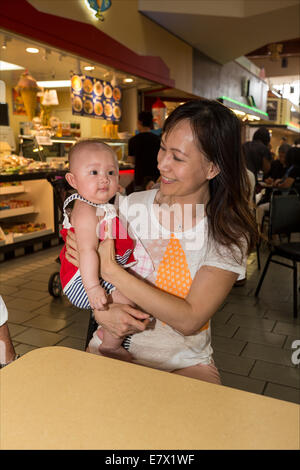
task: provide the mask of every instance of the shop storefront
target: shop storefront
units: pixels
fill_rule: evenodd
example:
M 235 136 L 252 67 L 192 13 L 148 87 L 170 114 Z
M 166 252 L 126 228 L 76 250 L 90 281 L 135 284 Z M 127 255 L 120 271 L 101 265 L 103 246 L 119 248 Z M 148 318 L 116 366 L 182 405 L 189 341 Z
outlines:
M 113 147 L 119 159 L 122 186 L 127 186 L 133 178 L 134 168 L 126 163 L 128 138 L 135 132 L 138 111 L 143 107 L 143 92 L 163 87 L 172 88 L 175 82 L 170 77 L 169 69 L 160 57 L 139 55 L 90 24 L 40 12 L 25 0 L 17 0 L 13 6 L 11 2 L 3 2 L 0 23 L 0 85 L 1 120 L 0 127 L 1 154 L 0 195 L 0 254 L 2 259 L 32 251 L 58 242 L 59 214 L 50 181 L 63 177 L 66 171 L 68 150 L 79 137 L 99 137 Z

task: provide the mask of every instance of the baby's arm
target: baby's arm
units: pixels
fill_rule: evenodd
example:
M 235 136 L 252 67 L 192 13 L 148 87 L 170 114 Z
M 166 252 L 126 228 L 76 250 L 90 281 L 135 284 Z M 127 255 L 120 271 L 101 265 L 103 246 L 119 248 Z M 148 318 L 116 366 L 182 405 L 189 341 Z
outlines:
M 79 266 L 83 284 L 90 302 L 91 307 L 100 310 L 107 302 L 105 291 L 99 284 L 99 257 L 97 251 L 98 243 L 99 241 L 96 232 L 96 228 L 98 221 L 96 215 L 96 209 L 80 201 L 76 201 L 75 206 L 72 212 L 71 221 L 75 230 L 79 253 Z

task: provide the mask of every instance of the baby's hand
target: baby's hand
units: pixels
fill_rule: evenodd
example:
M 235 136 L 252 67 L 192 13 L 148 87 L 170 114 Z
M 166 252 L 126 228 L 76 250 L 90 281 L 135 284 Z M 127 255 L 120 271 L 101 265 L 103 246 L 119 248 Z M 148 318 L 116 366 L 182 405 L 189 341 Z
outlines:
M 96 285 L 87 290 L 87 293 L 90 305 L 92 309 L 100 310 L 104 309 L 107 303 L 107 300 L 105 291 L 100 285 Z

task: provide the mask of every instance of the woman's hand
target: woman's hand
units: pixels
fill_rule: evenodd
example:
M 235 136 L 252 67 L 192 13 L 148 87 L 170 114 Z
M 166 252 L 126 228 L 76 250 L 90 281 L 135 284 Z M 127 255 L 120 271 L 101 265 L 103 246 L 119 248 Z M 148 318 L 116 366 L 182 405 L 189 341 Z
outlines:
M 66 240 L 66 259 L 72 264 L 77 267 L 79 267 L 79 252 L 77 248 L 76 237 L 74 232 L 70 230 L 68 230 Z
M 147 327 L 149 322 L 149 315 L 137 309 L 125 304 L 112 303 L 108 305 L 108 310 L 94 310 L 94 315 L 96 322 L 117 338 L 121 338 L 128 335 L 144 331 Z

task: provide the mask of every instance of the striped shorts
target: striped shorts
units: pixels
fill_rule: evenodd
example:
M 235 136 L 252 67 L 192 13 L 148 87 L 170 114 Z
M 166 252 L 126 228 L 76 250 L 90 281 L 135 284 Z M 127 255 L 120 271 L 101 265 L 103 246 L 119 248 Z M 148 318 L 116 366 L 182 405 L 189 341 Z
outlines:
M 91 309 L 90 303 L 83 284 L 81 276 L 80 277 L 80 273 L 74 280 L 71 284 L 67 285 L 67 286 L 64 290 L 64 294 L 68 297 L 69 301 L 75 306 L 82 309 Z M 132 250 L 127 250 L 123 256 L 116 255 L 116 261 L 121 265 L 126 265 L 129 258 Z M 100 278 L 98 283 L 102 286 L 108 295 L 116 288 L 112 284 Z

